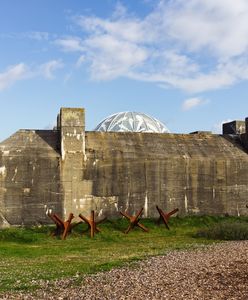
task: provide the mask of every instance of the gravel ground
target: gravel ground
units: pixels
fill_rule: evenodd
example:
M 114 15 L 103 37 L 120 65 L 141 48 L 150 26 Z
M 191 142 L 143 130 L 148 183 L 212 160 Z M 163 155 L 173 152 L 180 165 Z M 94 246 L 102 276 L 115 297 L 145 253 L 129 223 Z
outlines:
M 50 283 L 43 283 L 42 289 L 33 294 L 14 294 L 2 295 L 2 299 L 112 299 L 185 299 L 198 299 L 200 300 L 219 299 L 231 300 L 233 299 L 248 300 L 248 241 L 240 242 L 228 242 L 200 248 L 195 250 L 177 251 L 171 252 L 164 256 L 154 257 L 148 259 L 144 261 L 106 272 L 84 277 L 80 285 L 75 287 L 72 280 L 63 280 L 57 281 L 55 285 Z

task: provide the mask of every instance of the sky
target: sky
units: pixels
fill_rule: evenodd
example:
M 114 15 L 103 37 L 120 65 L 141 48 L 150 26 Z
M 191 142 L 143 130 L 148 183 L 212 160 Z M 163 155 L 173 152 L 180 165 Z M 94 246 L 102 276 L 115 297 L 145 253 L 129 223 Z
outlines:
M 233 120 L 244 120 L 248 114 L 248 0 L 240 0 L 91 0 L 0 0 L 0 141 L 4 140 L 19 129 L 51 129 L 55 124 L 57 114 L 61 107 L 83 107 L 86 111 L 86 130 L 93 130 L 101 120 L 109 115 L 122 111 L 144 112 L 160 120 L 174 133 L 187 133 L 198 130 L 203 130 L 221 133 L 221 123 Z

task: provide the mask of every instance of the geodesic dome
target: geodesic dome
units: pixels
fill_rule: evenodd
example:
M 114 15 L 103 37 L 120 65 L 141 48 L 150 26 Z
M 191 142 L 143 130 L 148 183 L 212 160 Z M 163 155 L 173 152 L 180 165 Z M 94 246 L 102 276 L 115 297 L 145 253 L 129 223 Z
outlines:
M 168 128 L 162 123 L 156 119 L 147 115 L 143 113 L 131 112 L 119 112 L 108 117 L 99 123 L 95 129 L 95 131 L 107 132 L 111 131 L 118 132 L 143 132 L 164 133 L 169 133 Z

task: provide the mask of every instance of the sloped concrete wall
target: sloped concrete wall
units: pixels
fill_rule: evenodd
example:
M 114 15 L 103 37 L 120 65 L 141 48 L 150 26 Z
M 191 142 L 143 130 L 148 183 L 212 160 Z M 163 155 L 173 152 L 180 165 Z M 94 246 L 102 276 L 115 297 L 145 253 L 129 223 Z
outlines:
M 16 225 L 25 224 L 24 225 L 49 223 L 50 219 L 47 217 L 46 212 L 49 208 L 61 213 L 63 209 L 63 197 L 61 197 L 60 168 L 59 140 L 58 132 L 54 131 L 30 130 L 20 130 L 8 139 L 0 144 L 0 226 Z

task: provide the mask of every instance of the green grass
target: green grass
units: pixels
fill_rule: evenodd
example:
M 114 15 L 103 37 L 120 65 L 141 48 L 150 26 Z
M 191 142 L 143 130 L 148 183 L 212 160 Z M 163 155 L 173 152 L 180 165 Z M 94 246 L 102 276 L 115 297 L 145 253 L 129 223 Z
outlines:
M 221 240 L 248 240 L 248 222 L 241 221 L 239 220 L 240 221 L 228 222 L 223 222 L 215 224 L 213 226 L 199 230 L 195 235 L 201 237 L 205 238 Z
M 127 262 L 143 259 L 149 256 L 162 255 L 170 250 L 190 248 L 213 243 L 214 241 L 205 237 L 200 237 L 196 238 L 198 231 L 203 228 L 208 228 L 223 221 L 231 223 L 235 221 L 235 218 L 219 217 L 190 217 L 180 218 L 176 217 L 170 219 L 170 226 L 171 230 L 167 230 L 164 225 L 156 226 L 153 220 L 148 219 L 140 221 L 150 230 L 147 234 L 138 228 L 136 228 L 127 235 L 123 233 L 128 224 L 126 220 L 120 219 L 106 222 L 99 225 L 101 232 L 96 235 L 94 239 L 90 238 L 86 232 L 82 236 L 82 232 L 86 227 L 83 225 L 78 226 L 66 240 L 62 240 L 50 237 L 50 232 L 54 227 L 13 228 L 0 230 L 0 291 L 30 290 L 37 288 L 39 284 L 39 280 L 52 280 L 71 277 L 75 278 L 75 284 L 85 274 L 93 273 L 99 271 L 108 270 L 116 266 L 120 266 Z

